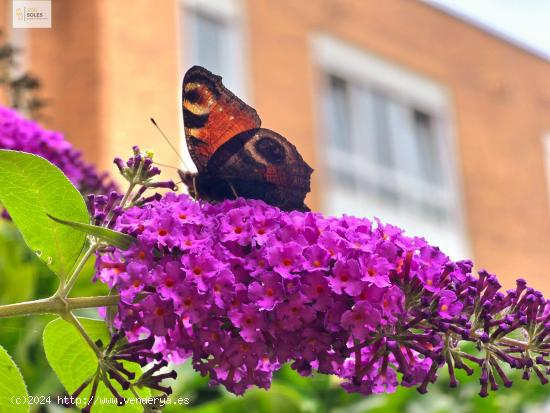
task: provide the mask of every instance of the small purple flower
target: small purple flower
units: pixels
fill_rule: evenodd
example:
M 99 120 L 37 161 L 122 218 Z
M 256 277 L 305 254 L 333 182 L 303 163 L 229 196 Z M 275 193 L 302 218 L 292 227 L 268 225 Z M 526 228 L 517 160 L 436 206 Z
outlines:
M 248 290 L 249 297 L 259 305 L 259 310 L 272 310 L 276 305 L 282 301 L 284 294 L 282 284 L 278 275 L 271 273 L 266 273 L 260 277 L 261 283 L 256 281 L 249 285 Z
M 126 302 L 131 302 L 137 294 L 143 290 L 144 285 L 144 281 L 149 275 L 149 271 L 148 266 L 142 263 L 138 262 L 130 262 L 126 267 L 126 271 L 120 275 L 121 280 L 124 285 L 124 290 L 123 288 L 121 292 L 121 296 Z
M 283 244 L 277 244 L 272 247 L 268 247 L 267 252 L 268 263 L 274 268 L 272 269 L 284 278 L 291 279 L 298 276 L 292 272 L 300 268 L 303 261 L 303 257 L 302 253 L 303 249 L 297 242 L 290 242 Z
M 463 305 L 457 299 L 456 294 L 451 291 L 446 290 L 442 291 L 438 294 L 439 299 L 438 306 L 438 313 L 441 317 L 446 319 L 451 318 L 459 314 L 462 309 Z
M 251 227 L 249 221 L 249 217 L 251 212 L 250 208 L 244 207 L 240 208 L 237 208 L 227 212 L 227 214 L 222 217 L 220 221 L 221 227 L 221 241 L 234 241 L 241 245 L 246 245 L 250 243 L 251 237 Z
M 378 310 L 376 310 L 368 301 L 359 301 L 352 309 L 345 312 L 342 316 L 342 326 L 347 329 L 351 330 L 354 338 L 358 340 L 364 340 L 367 336 L 369 332 L 374 330 L 380 324 L 381 316 Z
M 185 275 L 179 262 L 175 261 L 169 261 L 159 265 L 152 271 L 152 275 L 155 281 L 157 287 L 156 290 L 163 298 L 170 299 L 174 301 L 179 301 L 180 297 L 178 286 L 184 281 Z
M 280 327 L 284 330 L 289 331 L 294 331 L 302 327 L 315 318 L 315 311 L 312 307 L 308 306 L 306 297 L 300 294 L 294 294 L 288 301 L 282 304 L 277 307 L 277 316 Z
M 204 251 L 202 254 L 195 253 L 193 254 L 184 254 L 181 261 L 188 280 L 197 285 L 198 290 L 203 292 L 208 290 L 210 285 L 210 281 L 214 276 L 223 266 L 213 257 Z
M 221 269 L 218 276 L 212 283 L 212 292 L 215 305 L 220 308 L 224 309 L 230 304 L 233 293 L 234 292 L 235 278 L 232 272 L 227 269 Z
M 346 293 L 351 296 L 356 296 L 361 293 L 362 285 L 361 280 L 363 276 L 358 262 L 354 259 L 350 259 L 345 262 L 339 261 L 336 263 L 333 269 L 332 274 L 329 278 L 329 282 L 330 286 L 335 293 L 338 294 Z
M 360 262 L 363 274 L 362 280 L 371 283 L 380 288 L 386 287 L 391 285 L 389 278 L 390 271 L 393 269 L 392 265 L 383 257 L 371 256 L 373 255 L 368 255 L 361 258 Z
M 176 317 L 174 310 L 173 302 L 170 300 L 162 300 L 157 296 L 152 295 L 145 298 L 139 302 L 139 307 L 141 308 L 143 315 L 143 320 L 153 335 L 162 336 L 166 335 L 168 331 L 174 327 L 176 322 Z
M 333 299 L 330 287 L 327 279 L 320 270 L 318 272 L 306 274 L 303 278 L 303 291 L 305 295 L 312 304 L 314 308 L 321 311 L 326 309 L 333 303 Z
M 263 328 L 264 322 L 262 314 L 259 312 L 257 307 L 253 305 L 244 305 L 238 310 L 231 310 L 229 313 L 229 318 L 235 327 L 240 329 L 239 333 L 244 340 L 248 342 L 255 342 L 261 335 L 261 329 Z
M 323 248 L 316 244 L 305 248 L 303 254 L 307 261 L 305 261 L 304 267 L 307 271 L 311 271 L 328 270 L 330 261 L 330 256 L 328 252 Z

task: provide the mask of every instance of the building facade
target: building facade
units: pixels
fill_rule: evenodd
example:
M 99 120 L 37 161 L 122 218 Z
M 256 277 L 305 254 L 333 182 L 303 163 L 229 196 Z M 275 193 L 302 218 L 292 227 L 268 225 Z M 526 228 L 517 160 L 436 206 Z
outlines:
M 537 287 L 550 293 L 550 209 L 547 173 L 550 162 L 550 61 L 532 52 L 459 17 L 416 0 L 182 0 L 52 1 L 52 29 L 10 29 L 10 2 L 4 0 L 6 33 L 25 49 L 24 64 L 44 81 L 43 95 L 51 101 L 44 112 L 47 126 L 60 130 L 91 160 L 108 169 L 114 155 L 126 155 L 133 144 L 154 149 L 158 162 L 179 166 L 179 161 L 148 121 L 152 116 L 185 153 L 179 100 L 182 74 L 192 64 L 200 64 L 223 76 L 225 84 L 257 109 L 265 127 L 276 130 L 294 142 L 314 171 L 312 192 L 306 201 L 312 208 L 326 213 L 371 216 L 405 227 L 410 234 L 422 235 L 455 258 L 473 257 L 478 267 L 497 273 L 508 287 L 520 275 Z

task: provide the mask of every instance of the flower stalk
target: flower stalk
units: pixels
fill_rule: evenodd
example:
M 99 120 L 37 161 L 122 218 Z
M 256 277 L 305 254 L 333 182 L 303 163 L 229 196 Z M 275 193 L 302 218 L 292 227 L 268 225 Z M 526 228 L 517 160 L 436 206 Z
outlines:
M 88 260 L 95 252 L 98 247 L 98 243 L 94 240 L 91 240 L 89 246 L 72 273 L 69 277 L 66 283 L 62 282 L 60 290 L 56 294 L 63 298 L 66 298 L 74 286 L 77 280 L 80 273 Z

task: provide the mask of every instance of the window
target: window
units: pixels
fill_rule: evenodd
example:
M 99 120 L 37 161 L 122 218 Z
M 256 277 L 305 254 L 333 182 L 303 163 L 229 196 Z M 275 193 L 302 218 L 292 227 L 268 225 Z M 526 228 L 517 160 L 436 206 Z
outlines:
M 182 17 L 181 34 L 183 41 L 183 59 L 182 66 L 183 72 L 193 65 L 201 65 L 214 73 L 222 76 L 225 85 L 239 96 L 246 98 L 247 93 L 245 81 L 246 77 L 246 67 L 243 50 L 244 44 L 243 40 L 242 21 L 243 17 L 241 1 L 237 0 L 181 0 L 182 8 Z
M 375 216 L 405 228 L 409 234 L 423 236 L 457 259 L 467 256 L 453 157 L 448 99 L 444 89 L 430 80 L 326 35 L 319 35 L 314 41 L 314 51 L 323 81 L 323 100 L 320 130 L 324 139 L 322 155 L 327 186 L 324 192 L 324 208 L 327 213 Z

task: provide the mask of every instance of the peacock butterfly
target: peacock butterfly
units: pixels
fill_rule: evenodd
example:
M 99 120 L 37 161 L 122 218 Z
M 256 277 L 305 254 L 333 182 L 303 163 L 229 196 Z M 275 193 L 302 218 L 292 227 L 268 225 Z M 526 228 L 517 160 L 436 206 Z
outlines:
M 240 197 L 262 200 L 284 210 L 310 210 L 304 203 L 304 198 L 310 190 L 310 177 L 313 170 L 303 159 L 294 145 L 278 133 L 261 127 L 261 121 L 256 111 L 245 103 L 223 85 L 222 78 L 199 66 L 194 66 L 187 71 L 183 80 L 182 93 L 183 118 L 187 145 L 192 159 L 197 167 L 198 173 L 179 171 L 180 179 L 188 187 L 191 197 L 212 201 L 218 201 Z

